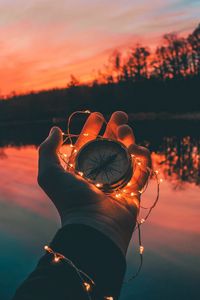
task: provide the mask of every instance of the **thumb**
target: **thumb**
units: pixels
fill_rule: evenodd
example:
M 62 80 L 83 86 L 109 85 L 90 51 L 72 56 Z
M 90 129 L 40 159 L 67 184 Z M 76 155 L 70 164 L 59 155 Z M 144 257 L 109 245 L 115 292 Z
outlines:
M 58 127 L 52 127 L 47 138 L 45 140 L 40 146 L 39 148 L 39 152 L 40 156 L 44 154 L 47 155 L 56 155 L 57 157 L 57 153 L 61 146 L 63 142 L 63 138 L 61 129 Z

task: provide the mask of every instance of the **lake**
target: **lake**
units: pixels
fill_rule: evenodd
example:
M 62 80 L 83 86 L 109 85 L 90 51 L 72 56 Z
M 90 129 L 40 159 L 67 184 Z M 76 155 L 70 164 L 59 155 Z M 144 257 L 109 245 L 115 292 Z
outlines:
M 160 129 L 149 138 L 149 127 L 144 126 L 140 140 L 141 144 L 148 145 L 152 152 L 152 157 L 154 164 L 159 171 L 163 180 L 161 185 L 160 200 L 147 222 L 143 225 L 142 232 L 143 244 L 145 248 L 144 253 L 144 263 L 140 275 L 134 280 L 123 288 L 120 300 L 131 300 L 136 299 L 147 300 L 166 300 L 170 299 L 193 300 L 199 299 L 198 285 L 200 276 L 200 224 L 199 220 L 200 198 L 200 141 L 197 135 L 188 132 L 188 127 L 177 136 L 165 131 L 164 138 Z M 54 206 L 37 184 L 37 146 L 47 133 L 47 128 L 42 128 L 39 135 L 38 130 L 32 131 L 26 128 L 9 129 L 6 134 L 1 132 L 0 165 L 0 238 L 1 255 L 0 260 L 0 299 L 9 300 L 15 289 L 34 267 L 38 259 L 43 253 L 43 246 L 50 241 L 60 225 L 59 216 Z M 127 278 L 136 271 L 139 263 L 137 231 L 131 240 L 127 258 L 128 265 Z M 143 204 L 148 205 L 155 199 L 156 191 L 156 186 L 153 180 L 143 196 Z M 159 128 L 154 124 L 154 129 Z M 140 127 L 136 127 L 139 133 Z M 178 131 L 177 127 L 173 130 Z

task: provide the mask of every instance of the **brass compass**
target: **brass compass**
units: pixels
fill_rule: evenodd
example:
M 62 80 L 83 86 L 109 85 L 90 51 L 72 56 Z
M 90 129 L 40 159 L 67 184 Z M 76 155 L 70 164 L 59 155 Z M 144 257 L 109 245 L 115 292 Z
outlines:
M 75 161 L 75 170 L 82 173 L 84 178 L 85 178 L 107 193 L 110 193 L 114 191 L 124 187 L 128 183 L 132 176 L 133 172 L 133 166 L 131 157 L 126 147 L 120 142 L 107 139 L 103 138 L 98 139 L 94 140 L 87 143 L 81 148 L 77 154 Z

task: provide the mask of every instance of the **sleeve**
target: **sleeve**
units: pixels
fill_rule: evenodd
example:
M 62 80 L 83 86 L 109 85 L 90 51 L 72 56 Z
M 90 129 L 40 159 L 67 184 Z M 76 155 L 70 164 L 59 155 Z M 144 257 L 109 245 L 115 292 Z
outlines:
M 119 298 L 121 288 L 126 269 L 126 263 L 125 258 L 116 245 L 106 236 L 97 230 L 91 227 L 84 225 L 78 224 L 76 225 L 67 225 L 59 230 L 52 241 L 50 246 L 55 252 L 59 252 L 69 259 L 80 269 L 90 276 L 94 280 L 95 285 L 91 291 L 90 298 L 82 285 L 80 280 L 75 271 L 71 266 L 65 263 L 60 263 L 56 264 L 52 262 L 52 254 L 45 254 L 40 260 L 35 269 L 17 290 L 12 300 L 51 300 L 55 299 L 64 300 L 83 300 L 88 299 L 103 300 L 107 297 L 111 297 L 115 300 Z

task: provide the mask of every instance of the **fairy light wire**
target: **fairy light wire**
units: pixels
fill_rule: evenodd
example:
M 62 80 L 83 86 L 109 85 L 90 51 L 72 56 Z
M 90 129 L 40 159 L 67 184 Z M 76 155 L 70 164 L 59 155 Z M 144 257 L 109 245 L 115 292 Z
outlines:
M 141 169 L 141 173 L 143 172 L 147 173 L 147 180 L 144 187 L 139 191 L 135 195 L 135 192 L 127 193 L 126 188 L 119 189 L 115 190 L 114 195 L 109 195 L 117 201 L 118 198 L 125 198 L 129 197 L 134 198 L 134 196 L 141 196 L 146 190 L 150 181 L 151 177 L 155 177 L 157 184 L 157 192 L 156 197 L 153 203 L 150 207 L 145 207 L 141 205 L 141 201 L 139 199 L 138 218 L 140 213 L 140 209 L 148 210 L 147 214 L 139 221 L 138 219 L 134 230 L 138 230 L 138 239 L 139 247 L 140 263 L 136 273 L 132 276 L 124 283 L 128 283 L 132 280 L 136 278 L 139 274 L 142 268 L 143 262 L 143 254 L 144 248 L 142 244 L 141 229 L 141 225 L 146 221 L 158 202 L 160 193 L 160 184 L 163 180 L 158 178 L 158 171 L 153 171 L 150 167 L 144 166 L 140 159 L 139 159 L 132 154 L 131 156 L 133 161 L 134 165 Z M 67 134 L 63 133 L 64 138 L 62 143 L 65 144 L 69 140 L 71 148 L 70 154 L 65 156 L 64 153 L 59 152 L 60 157 L 66 165 L 66 170 L 74 173 L 82 177 L 91 184 L 92 182 L 83 176 L 83 172 L 77 172 L 74 167 L 73 163 L 71 163 L 71 159 L 73 158 L 77 151 L 73 143 L 72 138 L 78 138 L 81 134 L 72 134 L 70 131 L 70 125 L 73 117 L 79 114 L 92 114 L 88 109 L 84 111 L 76 111 L 71 114 L 68 119 L 67 126 Z M 61 258 L 66 262 L 70 264 L 76 271 L 81 281 L 82 285 L 89 283 L 85 282 L 81 274 L 83 274 L 89 281 L 91 286 L 95 284 L 93 280 L 85 273 L 77 268 L 69 259 L 60 254 L 57 256 Z M 85 286 L 85 289 L 88 295 L 88 299 L 91 300 L 89 292 L 90 288 L 87 284 Z M 108 124 L 104 117 L 99 114 L 102 119 L 104 124 L 108 125 Z M 114 300 L 113 296 L 107 296 L 109 297 L 104 297 L 104 299 Z M 101 188 L 101 183 L 94 184 L 97 188 Z M 94 136 L 94 138 L 103 138 L 99 134 L 98 136 Z M 55 257 L 56 253 L 51 250 Z M 126 186 L 130 187 L 129 182 Z M 112 128 L 109 129 L 112 131 Z
M 78 268 L 71 260 L 60 253 L 54 251 L 53 249 L 46 245 L 45 247 L 44 245 L 44 250 L 48 253 L 53 254 L 53 261 L 51 262 L 56 263 L 63 262 L 71 266 L 75 271 L 79 278 L 84 290 L 87 294 L 89 300 L 92 300 L 91 296 L 89 292 L 91 291 L 93 285 L 94 287 L 95 285 L 95 283 L 91 277 L 87 274 Z M 87 281 L 84 280 L 83 275 L 87 280 Z

